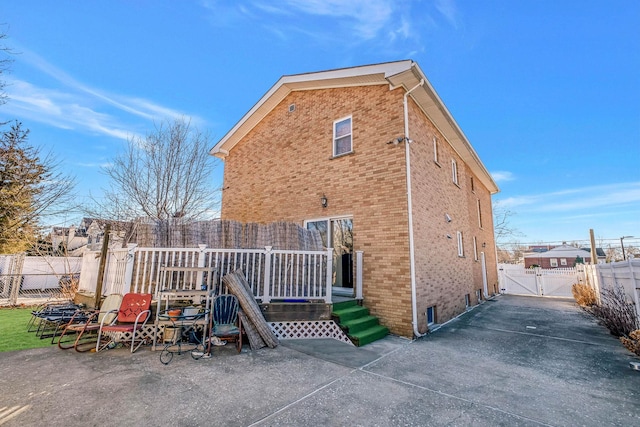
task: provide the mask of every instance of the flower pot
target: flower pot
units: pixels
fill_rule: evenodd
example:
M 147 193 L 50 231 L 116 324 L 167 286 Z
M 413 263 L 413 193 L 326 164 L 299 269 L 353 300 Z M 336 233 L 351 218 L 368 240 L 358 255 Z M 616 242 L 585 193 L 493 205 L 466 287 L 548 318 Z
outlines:
M 177 320 L 180 315 L 181 315 L 182 311 L 181 309 L 171 309 L 173 310 L 168 310 L 167 313 L 170 319 L 170 320 L 175 321 Z
M 183 315 L 186 316 L 195 316 L 199 313 L 200 309 L 196 307 L 191 306 L 189 307 L 185 307 L 183 310 Z

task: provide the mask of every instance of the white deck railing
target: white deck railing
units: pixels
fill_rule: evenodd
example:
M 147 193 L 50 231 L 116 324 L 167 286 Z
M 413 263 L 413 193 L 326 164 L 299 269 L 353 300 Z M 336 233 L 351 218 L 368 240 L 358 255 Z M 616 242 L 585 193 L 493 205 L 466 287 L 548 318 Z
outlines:
M 221 278 L 226 274 L 241 269 L 255 297 L 266 303 L 275 300 L 321 300 L 331 303 L 332 267 L 332 249 L 325 251 L 305 251 L 275 250 L 270 247 L 262 249 L 214 249 L 201 245 L 197 248 L 138 248 L 134 244 L 125 249 L 110 250 L 108 254 L 105 278 L 103 285 L 103 294 L 115 293 L 140 292 L 156 294 L 160 290 L 168 287 L 167 280 L 171 280 L 171 286 L 179 286 L 183 289 L 200 289 L 203 283 L 210 283 L 217 293 L 226 292 Z M 92 252 L 83 261 L 80 290 L 94 291 L 99 261 Z M 181 267 L 180 271 L 173 271 L 167 276 L 166 271 L 172 267 Z

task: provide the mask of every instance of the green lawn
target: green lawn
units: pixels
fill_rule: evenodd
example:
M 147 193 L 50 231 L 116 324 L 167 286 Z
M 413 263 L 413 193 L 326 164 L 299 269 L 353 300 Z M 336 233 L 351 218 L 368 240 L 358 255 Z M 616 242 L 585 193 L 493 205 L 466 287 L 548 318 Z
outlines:
M 36 337 L 35 332 L 27 332 L 27 324 L 31 316 L 32 308 L 2 308 L 0 311 L 0 352 L 46 347 L 51 346 L 51 338 L 43 339 Z

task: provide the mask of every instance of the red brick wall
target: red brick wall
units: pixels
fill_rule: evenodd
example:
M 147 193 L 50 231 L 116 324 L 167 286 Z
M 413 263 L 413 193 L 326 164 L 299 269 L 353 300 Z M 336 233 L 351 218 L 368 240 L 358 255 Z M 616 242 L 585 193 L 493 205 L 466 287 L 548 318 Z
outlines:
M 490 193 L 472 173 L 438 130 L 424 116 L 413 102 L 409 102 L 410 108 L 410 121 L 412 187 L 418 317 L 418 324 L 422 333 L 426 328 L 425 310 L 435 304 L 438 324 L 444 322 L 465 311 L 465 294 L 470 294 L 471 305 L 477 304 L 476 290 L 483 288 L 481 261 L 481 251 L 486 255 L 488 290 L 491 295 L 497 287 L 497 276 Z M 462 231 L 463 237 L 464 257 L 458 257 L 457 231 Z M 457 161 L 458 185 L 453 182 L 451 159 Z M 437 138 L 438 152 L 438 163 L 434 159 L 433 138 Z M 478 260 L 474 258 L 473 241 L 474 236 L 477 242 Z M 482 213 L 482 229 L 478 220 L 478 199 Z M 473 191 L 471 184 L 472 176 L 474 180 Z M 447 215 L 452 219 L 449 223 L 446 219 Z
M 348 216 L 353 217 L 354 249 L 364 251 L 363 289 L 366 306 L 395 334 L 412 336 L 412 321 L 405 156 L 404 143 L 396 145 L 386 143 L 404 134 L 402 90 L 391 90 L 385 85 L 292 92 L 232 149 L 225 162 L 222 218 L 248 222 L 294 221 L 301 224 L 306 219 Z M 457 156 L 415 105 L 411 104 L 411 158 L 417 286 L 420 331 L 427 330 L 424 315 L 427 306 L 437 304 L 438 322 L 445 321 L 464 310 L 464 293 L 470 293 L 475 300 L 475 289 L 482 287 L 479 262 L 473 261 L 472 236 L 476 234 L 480 246 L 484 241 L 489 269 L 489 286 L 496 282 L 494 245 L 492 235 L 490 195 L 475 179 L 475 194 L 470 191 L 470 172 L 458 157 L 459 188 L 451 182 L 451 157 Z M 353 123 L 353 153 L 332 159 L 333 121 L 350 115 Z M 455 233 L 459 228 L 465 235 L 465 259 L 457 256 Z M 433 161 L 432 134 L 440 136 L 440 168 Z M 478 229 L 476 201 L 479 197 L 483 208 L 484 230 Z M 324 194 L 328 199 L 328 208 L 321 207 L 320 198 Z M 454 219 L 450 224 L 443 221 L 446 212 Z M 289 112 L 290 104 L 295 104 L 295 111 Z

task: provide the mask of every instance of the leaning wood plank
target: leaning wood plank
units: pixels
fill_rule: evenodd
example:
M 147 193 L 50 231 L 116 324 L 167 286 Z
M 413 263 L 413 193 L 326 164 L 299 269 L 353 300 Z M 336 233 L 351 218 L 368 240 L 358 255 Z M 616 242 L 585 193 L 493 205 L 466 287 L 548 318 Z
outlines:
M 241 309 L 238 313 L 244 330 L 247 335 L 250 344 L 251 350 L 257 350 L 266 346 L 264 340 L 262 339 L 255 326 L 247 317 Z
M 237 297 L 241 307 L 245 314 L 254 325 L 261 337 L 269 348 L 275 348 L 279 343 L 277 338 L 267 323 L 251 291 L 241 270 L 236 270 L 235 272 L 226 274 L 222 279 L 223 283 L 227 285 L 229 291 Z

